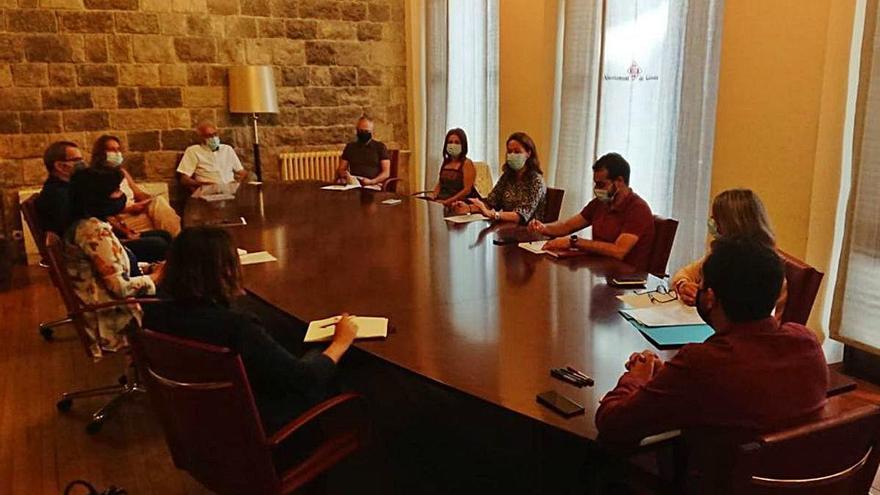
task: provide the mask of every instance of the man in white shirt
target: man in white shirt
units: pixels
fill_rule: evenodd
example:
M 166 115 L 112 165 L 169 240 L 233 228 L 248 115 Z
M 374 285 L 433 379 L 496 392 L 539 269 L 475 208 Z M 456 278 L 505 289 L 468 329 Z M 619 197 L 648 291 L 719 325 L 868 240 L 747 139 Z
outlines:
M 243 167 L 233 148 L 220 142 L 216 126 L 210 122 L 201 122 L 196 129 L 202 143 L 189 146 L 186 150 L 177 169 L 181 184 L 194 191 L 203 186 L 211 184 L 222 185 L 245 180 L 247 176 L 247 172 Z

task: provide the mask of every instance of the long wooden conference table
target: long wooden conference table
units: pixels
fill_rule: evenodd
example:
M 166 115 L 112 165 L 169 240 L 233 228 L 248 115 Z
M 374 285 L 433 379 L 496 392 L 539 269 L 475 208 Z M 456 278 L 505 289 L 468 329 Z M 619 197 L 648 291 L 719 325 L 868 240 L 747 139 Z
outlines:
M 247 224 L 229 228 L 239 247 L 251 252 L 266 250 L 278 261 L 243 267 L 246 291 L 285 313 L 305 322 L 345 312 L 357 315 L 389 317 L 391 330 L 386 340 L 356 342 L 356 347 L 416 375 L 590 441 L 598 436 L 593 419 L 601 397 L 615 385 L 630 354 L 653 346 L 618 314 L 620 291 L 606 285 L 605 274 L 629 269 L 621 263 L 592 256 L 561 260 L 527 252 L 515 245 L 495 246 L 488 221 L 454 225 L 445 221 L 441 204 L 369 190 L 324 191 L 317 182 L 244 184 L 233 200 L 215 202 L 193 199 L 187 203 L 184 221 L 188 225 L 233 223 L 243 216 Z M 566 419 L 536 402 L 536 394 L 553 389 L 584 405 L 585 414 Z M 570 364 L 594 378 L 596 385 L 580 389 L 551 377 L 549 369 Z M 381 201 L 395 197 L 403 200 L 399 205 L 384 205 Z

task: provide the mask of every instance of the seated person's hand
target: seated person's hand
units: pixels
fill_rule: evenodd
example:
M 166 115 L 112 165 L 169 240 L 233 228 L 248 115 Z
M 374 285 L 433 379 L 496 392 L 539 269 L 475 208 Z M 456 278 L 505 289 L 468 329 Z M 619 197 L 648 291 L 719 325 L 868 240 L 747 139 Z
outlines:
M 699 287 L 698 284 L 691 282 L 685 282 L 679 284 L 677 291 L 678 296 L 681 302 L 689 306 L 694 306 L 696 303 L 696 298 Z
M 570 248 L 571 244 L 569 239 L 565 237 L 560 237 L 552 239 L 544 244 L 543 247 L 544 250 L 553 250 L 557 251 L 566 250 Z
M 335 332 L 333 338 L 333 342 L 343 345 L 347 347 L 351 345 L 356 338 L 358 329 L 351 316 L 346 313 L 343 313 L 342 317 L 335 327 Z
M 633 353 L 626 364 L 626 369 L 631 373 L 643 381 L 647 381 L 654 377 L 663 367 L 663 362 L 661 358 L 651 351 L 644 351 L 641 353 Z
M 455 201 L 451 206 L 453 213 L 458 214 L 466 214 L 470 212 L 470 209 L 468 204 L 462 201 Z
M 158 284 L 161 280 L 164 274 L 165 262 L 155 263 L 151 265 L 149 271 L 148 276 L 153 280 L 154 284 Z
M 492 217 L 492 213 L 482 200 L 478 198 L 470 198 L 468 201 L 473 205 L 477 207 L 482 214 L 488 217 Z
M 541 222 L 537 220 L 532 220 L 528 225 L 528 231 L 532 233 L 544 234 L 546 230 L 546 225 Z
M 350 173 L 346 170 L 345 171 L 339 172 L 337 174 L 336 183 L 344 185 L 350 183 L 351 179 L 351 177 Z

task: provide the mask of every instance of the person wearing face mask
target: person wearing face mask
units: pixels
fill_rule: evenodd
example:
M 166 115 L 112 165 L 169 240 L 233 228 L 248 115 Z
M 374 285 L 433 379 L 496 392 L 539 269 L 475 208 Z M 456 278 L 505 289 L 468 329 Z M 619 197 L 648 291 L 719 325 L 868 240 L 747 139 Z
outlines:
M 75 170 L 85 167 L 82 153 L 75 143 L 67 141 L 58 141 L 50 145 L 44 152 L 43 160 L 48 172 L 48 176 L 43 186 L 35 206 L 40 223 L 44 231 L 54 233 L 60 236 L 64 234 L 71 221 L 71 213 L 69 195 L 69 185 L 70 179 Z
M 615 441 L 638 440 L 657 433 L 693 427 L 719 427 L 752 430 L 764 430 L 820 410 L 825 402 L 828 383 L 828 369 L 821 346 L 811 331 L 802 325 L 791 323 L 781 324 L 770 315 L 781 290 L 785 269 L 775 250 L 751 238 L 725 236 L 715 241 L 703 265 L 703 277 L 696 303 L 699 313 L 716 332 L 703 343 L 686 345 L 666 364 L 650 351 L 633 354 L 625 365 L 627 370 L 614 388 L 602 400 L 595 417 L 600 439 Z
M 389 152 L 385 144 L 373 139 L 374 124 L 372 120 L 366 116 L 361 116 L 356 123 L 356 140 L 347 144 L 342 153 L 337 170 L 337 183 L 349 183 L 356 179 L 363 186 L 381 186 L 390 176 L 390 169 L 391 165 Z
M 710 236 L 714 239 L 730 236 L 747 237 L 771 249 L 776 249 L 775 236 L 766 209 L 757 194 L 747 189 L 732 189 L 721 192 L 713 201 L 708 226 Z M 704 260 L 700 259 L 680 269 L 673 277 L 671 282 L 682 302 L 691 306 L 695 305 L 697 292 L 702 281 L 702 268 Z M 787 283 L 783 280 L 783 286 L 775 307 L 774 316 L 781 319 L 787 298 Z M 817 330 L 820 341 L 824 340 L 824 334 Z
M 472 161 L 467 158 L 468 146 L 467 136 L 463 130 L 459 128 L 449 130 L 444 141 L 443 162 L 439 174 L 439 180 L 431 194 L 431 198 L 445 206 L 449 206 L 460 200 L 479 197 L 474 187 L 476 176 L 476 170 Z
M 593 166 L 594 197 L 579 214 L 565 220 L 549 224 L 533 221 L 528 228 L 533 232 L 556 238 L 545 244 L 545 249 L 565 250 L 577 249 L 621 260 L 640 271 L 647 271 L 654 235 L 654 222 L 652 212 L 648 204 L 629 187 L 630 167 L 627 161 L 618 153 L 609 153 L 599 158 Z M 582 239 L 575 235 L 567 236 L 592 225 L 592 240 Z
M 70 181 L 70 203 L 73 222 L 64 235 L 64 255 L 66 270 L 72 281 L 74 292 L 85 304 L 96 305 L 126 298 L 153 295 L 156 291 L 155 283 L 160 278 L 162 269 L 160 264 L 150 275 L 143 275 L 137 270 L 107 219 L 122 212 L 126 204 L 126 197 L 119 188 L 124 175 L 118 168 L 94 167 L 80 170 L 73 174 Z M 100 356 L 102 351 L 114 351 L 126 345 L 123 331 L 134 320 L 140 321 L 142 313 L 139 305 L 120 305 L 100 310 L 86 318 L 87 328 L 94 341 L 92 349 L 94 356 Z
M 148 236 L 157 231 L 164 231 L 169 241 L 180 232 L 181 224 L 180 218 L 170 205 L 165 197 L 159 196 L 154 197 L 141 189 L 124 165 L 124 159 L 119 138 L 111 135 L 101 135 L 93 145 L 90 166 L 95 167 L 103 166 L 112 167 L 118 167 L 123 174 L 123 178 L 120 188 L 127 198 L 127 204 L 122 213 L 110 219 L 112 225 L 121 238 L 137 238 L 141 236 Z
M 216 126 L 212 122 L 203 121 L 195 128 L 201 143 L 190 146 L 186 149 L 177 169 L 180 183 L 194 192 L 203 186 L 214 185 L 221 189 L 228 184 L 244 181 L 248 176 L 233 148 L 226 144 L 221 143 Z
M 452 205 L 452 211 L 457 214 L 480 213 L 493 221 L 515 222 L 523 225 L 534 219 L 543 219 L 546 196 L 546 188 L 535 143 L 528 135 L 522 132 L 516 132 L 509 137 L 506 144 L 507 150 L 507 158 L 502 175 L 484 202 L 478 198 L 471 198 L 466 201 L 458 201 Z

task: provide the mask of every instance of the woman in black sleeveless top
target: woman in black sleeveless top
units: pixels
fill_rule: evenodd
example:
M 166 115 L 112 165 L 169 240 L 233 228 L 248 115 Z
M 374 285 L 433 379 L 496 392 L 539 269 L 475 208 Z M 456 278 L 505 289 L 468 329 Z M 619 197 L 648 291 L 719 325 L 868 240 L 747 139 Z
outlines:
M 476 170 L 471 160 L 467 158 L 468 147 L 466 134 L 461 128 L 455 128 L 448 132 L 445 139 L 443 151 L 443 163 L 440 170 L 438 183 L 431 194 L 431 198 L 448 207 L 457 201 L 480 196 L 474 187 L 476 175 Z

